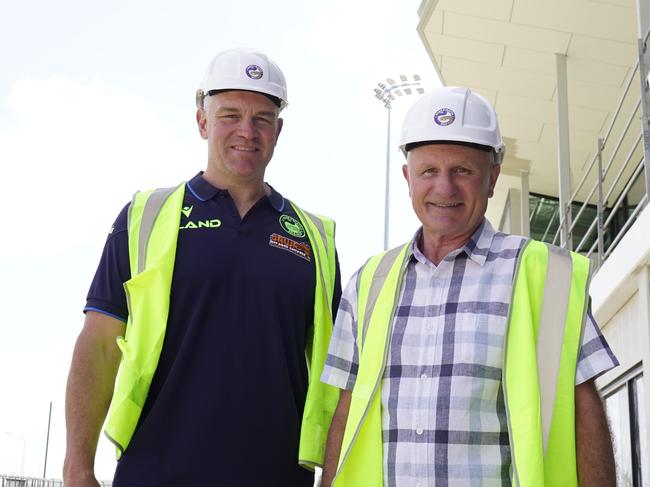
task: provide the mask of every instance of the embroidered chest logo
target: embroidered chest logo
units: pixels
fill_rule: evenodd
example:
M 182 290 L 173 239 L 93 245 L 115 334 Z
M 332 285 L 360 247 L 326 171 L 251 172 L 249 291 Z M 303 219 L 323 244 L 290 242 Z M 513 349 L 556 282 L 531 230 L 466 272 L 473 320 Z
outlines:
M 270 236 L 269 245 L 273 247 L 288 251 L 308 261 L 311 261 L 311 249 L 307 243 L 301 243 L 284 236 L 274 233 Z
M 302 223 L 289 215 L 285 214 L 281 215 L 279 220 L 280 224 L 284 231 L 293 236 L 299 238 L 305 237 L 306 233 Z
M 184 224 L 180 226 L 180 230 L 190 229 L 209 228 L 213 228 L 211 229 L 217 228 L 221 226 L 221 220 L 217 219 L 204 219 L 206 220 L 188 221 Z
M 190 229 L 209 228 L 215 229 L 221 226 L 221 220 L 217 219 L 209 219 L 197 220 L 193 221 L 189 219 L 193 209 L 193 206 L 186 206 L 181 209 L 183 216 L 189 220 L 184 223 L 181 223 L 180 230 Z

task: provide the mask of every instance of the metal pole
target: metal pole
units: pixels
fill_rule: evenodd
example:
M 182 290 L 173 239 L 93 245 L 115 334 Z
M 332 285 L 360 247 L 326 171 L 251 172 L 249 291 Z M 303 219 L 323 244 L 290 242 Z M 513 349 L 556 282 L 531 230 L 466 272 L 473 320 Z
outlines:
M 530 202 L 529 179 L 529 172 L 526 170 L 520 170 L 521 186 L 521 197 L 520 201 L 521 209 L 521 231 L 523 236 L 528 237 L 530 236 Z
M 391 112 L 391 105 L 389 99 L 387 106 L 387 138 L 386 153 L 385 198 L 385 207 L 384 230 L 384 250 L 388 250 L 389 240 L 389 205 L 390 183 L 390 144 Z
M 557 100 L 558 134 L 558 166 L 559 198 L 561 234 L 560 242 L 562 247 L 572 250 L 572 240 L 569 231 L 571 224 L 571 181 L 570 158 L 569 131 L 568 100 L 567 71 L 567 64 L 566 55 L 562 54 L 556 53 Z
M 605 203 L 603 200 L 603 183 L 602 160 L 602 154 L 604 142 L 602 138 L 598 138 L 598 143 L 597 153 L 598 169 L 597 175 L 598 193 L 597 216 L 598 221 L 597 226 L 598 252 L 597 264 L 599 268 L 602 265 L 604 253 L 604 231 L 603 227 L 604 223 L 604 211 Z
M 46 476 L 47 460 L 48 456 L 49 440 L 50 433 L 51 419 L 52 405 L 52 401 L 50 401 L 49 406 L 48 423 L 46 440 L 45 453 L 44 464 L 43 473 L 43 477 L 45 480 Z
M 22 443 L 23 449 L 22 447 L 21 466 L 21 476 L 25 475 L 24 474 L 24 465 L 25 457 L 26 445 L 26 441 L 24 437 L 20 436 L 21 441 L 22 439 Z
M 650 198 L 650 136 L 649 132 L 650 116 L 650 94 L 648 90 L 648 82 L 646 78 L 647 74 L 645 59 L 647 44 L 643 39 L 638 39 L 639 59 L 639 67 L 638 72 L 641 84 L 640 96 L 641 98 L 642 123 L 643 145 L 645 168 L 645 180 L 646 192 Z

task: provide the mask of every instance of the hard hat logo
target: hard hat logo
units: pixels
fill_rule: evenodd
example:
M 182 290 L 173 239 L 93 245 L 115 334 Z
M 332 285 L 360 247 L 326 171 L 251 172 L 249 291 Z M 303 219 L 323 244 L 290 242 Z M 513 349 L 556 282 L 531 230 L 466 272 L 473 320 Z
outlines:
M 253 65 L 248 65 L 245 70 L 246 75 L 250 78 L 254 80 L 258 80 L 262 78 L 264 73 L 261 67 L 257 65 L 251 64 Z
M 505 148 L 499 129 L 496 112 L 490 102 L 481 95 L 466 88 L 458 87 L 442 87 L 417 100 L 404 118 L 399 147 L 405 155 L 416 144 L 429 142 L 462 143 L 468 143 L 491 148 L 496 154 L 495 163 L 500 165 L 503 160 Z
M 434 114 L 434 120 L 437 125 L 442 126 L 447 126 L 453 123 L 455 119 L 455 114 L 452 109 L 447 108 L 443 108 L 439 110 Z

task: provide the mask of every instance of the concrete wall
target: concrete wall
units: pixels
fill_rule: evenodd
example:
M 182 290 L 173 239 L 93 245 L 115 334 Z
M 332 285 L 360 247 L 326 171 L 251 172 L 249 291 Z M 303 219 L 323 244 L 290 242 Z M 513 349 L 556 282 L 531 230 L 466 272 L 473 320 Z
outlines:
M 606 323 L 599 323 L 602 331 L 616 356 L 620 362 L 620 366 L 600 377 L 596 383 L 602 388 L 643 360 L 647 348 L 642 340 L 638 339 L 645 334 L 641 322 L 638 318 L 639 310 L 639 293 L 635 292 Z
M 599 270 L 592 281 L 591 290 L 594 315 L 621 365 L 598 379 L 597 386 L 602 389 L 618 379 L 638 364 L 642 364 L 644 389 L 643 408 L 639 413 L 642 417 L 642 424 L 646 425 L 645 430 L 638 433 L 645 438 L 645 444 L 650 446 L 650 388 L 649 384 L 650 368 L 650 207 L 646 207 L 638 219 L 609 258 Z

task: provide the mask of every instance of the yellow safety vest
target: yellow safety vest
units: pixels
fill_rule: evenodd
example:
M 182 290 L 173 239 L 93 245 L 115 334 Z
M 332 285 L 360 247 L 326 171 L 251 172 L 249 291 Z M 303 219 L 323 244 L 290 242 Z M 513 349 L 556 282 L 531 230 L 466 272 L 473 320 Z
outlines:
M 117 342 L 122 352 L 122 359 L 105 427 L 105 434 L 116 446 L 118 459 L 128 446 L 136 427 L 158 364 L 167 325 L 171 285 L 181 213 L 185 190 L 185 182 L 175 188 L 168 188 L 136 193 L 129 208 L 128 219 L 128 238 L 131 279 L 124 284 L 129 312 L 125 337 L 118 337 Z M 332 328 L 332 304 L 336 271 L 334 233 L 335 222 L 327 218 L 308 213 L 291 203 L 305 229 L 313 250 L 316 273 L 314 308 L 314 323 L 307 338 L 306 356 L 309 375 L 309 384 L 302 420 L 298 461 L 304 466 L 310 468 L 323 463 L 325 445 L 330 422 L 338 401 L 338 389 L 324 384 L 319 380 L 325 361 Z
M 512 457 L 512 480 L 515 487 L 578 486 L 575 441 L 575 422 L 574 385 L 581 335 L 588 304 L 589 260 L 575 253 L 531 240 L 521 252 L 517 265 L 505 338 L 502 377 Z M 400 297 L 411 243 L 370 258 L 360 272 L 357 321 L 358 327 L 359 369 L 353 392 L 336 475 L 333 485 L 337 487 L 383 486 L 383 456 L 381 406 L 381 385 L 388 352 L 394 314 Z

